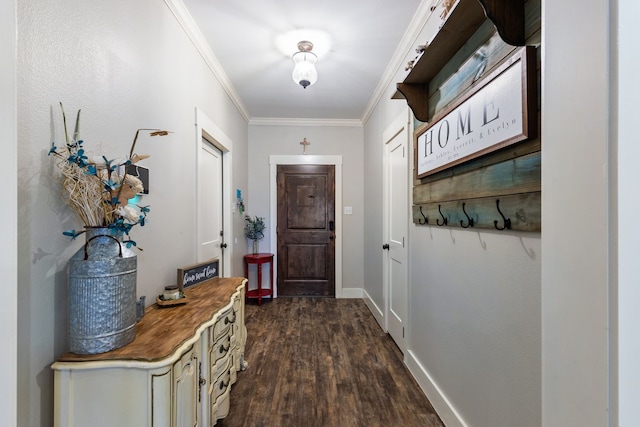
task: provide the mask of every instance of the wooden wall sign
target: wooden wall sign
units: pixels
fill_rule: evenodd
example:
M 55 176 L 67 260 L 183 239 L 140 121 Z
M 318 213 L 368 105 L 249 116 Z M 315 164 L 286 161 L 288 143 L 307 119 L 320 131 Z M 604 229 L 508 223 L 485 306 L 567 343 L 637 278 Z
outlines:
M 204 281 L 218 276 L 219 268 L 219 262 L 217 258 L 200 263 L 180 268 L 177 269 L 177 284 L 180 290 L 195 285 Z
M 416 166 L 417 178 L 421 178 L 534 136 L 537 125 L 533 118 L 536 111 L 535 48 L 525 47 L 518 50 L 499 67 L 448 107 L 434 117 L 432 122 L 416 134 Z

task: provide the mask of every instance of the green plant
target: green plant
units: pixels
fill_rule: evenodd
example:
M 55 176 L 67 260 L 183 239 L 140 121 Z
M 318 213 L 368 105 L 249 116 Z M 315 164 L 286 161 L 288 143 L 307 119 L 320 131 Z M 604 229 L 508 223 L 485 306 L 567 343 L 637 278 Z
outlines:
M 252 240 L 261 240 L 264 236 L 264 231 L 266 227 L 264 222 L 264 218 L 256 216 L 253 220 L 250 215 L 245 215 L 245 221 L 244 232 L 246 237 Z

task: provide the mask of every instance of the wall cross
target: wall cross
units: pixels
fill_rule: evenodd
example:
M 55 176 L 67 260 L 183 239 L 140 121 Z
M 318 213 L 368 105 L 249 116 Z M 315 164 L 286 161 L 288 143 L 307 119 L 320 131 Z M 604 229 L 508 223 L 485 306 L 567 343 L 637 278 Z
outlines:
M 301 146 L 302 144 L 303 146 L 303 154 L 307 155 L 307 146 L 311 144 L 310 142 L 306 140 L 306 136 L 301 143 L 300 141 Z

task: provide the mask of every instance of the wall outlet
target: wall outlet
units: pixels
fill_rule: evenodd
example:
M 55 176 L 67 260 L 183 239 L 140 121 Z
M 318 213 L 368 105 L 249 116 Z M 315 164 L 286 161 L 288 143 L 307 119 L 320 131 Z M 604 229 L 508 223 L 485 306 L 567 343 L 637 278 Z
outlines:
M 344 214 L 347 215 L 352 215 L 352 207 L 350 206 L 346 206 L 348 207 L 344 207 Z

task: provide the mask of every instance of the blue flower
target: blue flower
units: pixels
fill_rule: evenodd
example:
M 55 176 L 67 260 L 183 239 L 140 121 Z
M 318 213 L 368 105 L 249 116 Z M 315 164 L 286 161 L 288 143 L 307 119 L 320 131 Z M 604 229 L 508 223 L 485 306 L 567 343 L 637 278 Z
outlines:
M 67 230 L 63 232 L 63 235 L 70 236 L 71 238 L 71 240 L 75 240 L 75 238 L 84 233 L 84 231 L 78 232 L 77 233 L 75 229 L 70 229 L 72 230 Z

